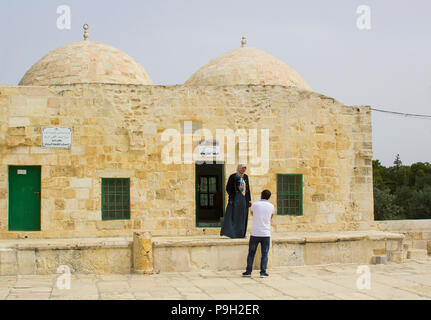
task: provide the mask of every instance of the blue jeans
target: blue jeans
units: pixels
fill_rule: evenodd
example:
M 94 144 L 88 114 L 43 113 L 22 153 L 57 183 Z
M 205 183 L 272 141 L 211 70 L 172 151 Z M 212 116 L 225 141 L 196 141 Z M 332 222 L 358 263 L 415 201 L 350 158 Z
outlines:
M 266 271 L 268 260 L 268 254 L 270 246 L 270 237 L 258 237 L 250 236 L 249 245 L 249 251 L 247 259 L 247 266 L 246 270 L 247 274 L 252 272 L 253 263 L 256 251 L 259 243 L 261 244 L 261 261 L 260 272 L 262 273 L 266 273 Z

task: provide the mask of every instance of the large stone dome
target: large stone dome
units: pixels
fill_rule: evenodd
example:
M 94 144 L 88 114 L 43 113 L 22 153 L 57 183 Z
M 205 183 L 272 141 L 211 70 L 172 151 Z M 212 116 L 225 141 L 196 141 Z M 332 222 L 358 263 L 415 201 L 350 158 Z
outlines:
M 249 84 L 258 85 L 271 85 L 294 86 L 311 91 L 311 88 L 305 80 L 292 68 L 284 62 L 261 50 L 253 48 L 241 47 L 241 48 L 228 52 L 212 60 L 206 65 L 202 67 L 187 80 L 185 85 L 194 86 L 207 86 L 212 85 L 216 86 L 235 85 L 245 85 Z
M 79 83 L 102 83 L 131 84 L 152 85 L 152 81 L 143 67 L 136 61 L 125 53 L 109 45 L 88 40 L 74 42 L 51 51 L 32 66 L 20 81 L 19 85 L 49 85 Z

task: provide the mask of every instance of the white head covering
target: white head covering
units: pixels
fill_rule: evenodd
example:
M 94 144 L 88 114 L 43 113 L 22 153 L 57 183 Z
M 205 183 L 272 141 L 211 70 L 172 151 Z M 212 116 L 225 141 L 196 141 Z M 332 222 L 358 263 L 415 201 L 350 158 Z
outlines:
M 246 165 L 242 164 L 238 164 L 237 169 L 237 174 L 241 176 L 244 175 L 239 171 L 244 167 L 246 167 Z

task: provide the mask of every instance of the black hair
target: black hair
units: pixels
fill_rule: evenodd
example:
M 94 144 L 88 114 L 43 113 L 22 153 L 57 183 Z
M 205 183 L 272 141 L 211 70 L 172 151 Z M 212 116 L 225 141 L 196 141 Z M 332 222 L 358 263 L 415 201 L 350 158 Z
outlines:
M 270 196 L 271 196 L 271 192 L 268 190 L 266 189 L 262 191 L 261 195 L 261 199 L 268 200 L 269 200 Z

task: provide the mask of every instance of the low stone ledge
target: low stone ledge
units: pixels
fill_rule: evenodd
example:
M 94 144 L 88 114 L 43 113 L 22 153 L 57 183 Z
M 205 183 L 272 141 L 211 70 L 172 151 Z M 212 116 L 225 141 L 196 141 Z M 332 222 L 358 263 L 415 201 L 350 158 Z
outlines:
M 368 239 L 371 240 L 403 240 L 405 236 L 403 234 L 391 233 L 386 233 L 383 232 L 379 233 L 374 233 L 367 236 Z
M 356 241 L 363 240 L 367 238 L 368 234 L 364 232 L 349 231 L 344 233 L 332 233 L 326 232 L 306 233 L 302 236 L 296 233 L 292 235 L 287 234 L 283 235 L 278 234 L 271 239 L 275 243 L 284 243 L 282 242 L 291 243 L 316 243 L 346 241 Z
M 337 235 L 333 235 L 330 234 L 326 235 L 318 235 L 306 236 L 305 239 L 306 243 L 314 243 L 331 242 L 335 242 L 339 241 L 339 239 Z
M 345 234 L 347 235 L 337 235 L 339 241 L 356 241 L 363 240 L 367 238 L 367 235 L 363 234 L 355 234 L 351 235 Z
M 318 243 L 332 243 L 340 241 L 358 241 L 367 239 L 370 240 L 400 240 L 404 238 L 405 235 L 378 231 L 362 232 L 349 231 L 344 233 L 328 233 L 324 232 L 308 233 L 300 233 L 300 235 L 296 232 L 288 233 L 273 233 L 271 237 L 271 242 L 274 244 L 288 243 L 293 244 Z M 181 236 L 179 237 L 153 237 L 153 245 L 155 248 L 176 247 L 194 247 L 217 246 L 224 246 L 247 245 L 249 241 L 249 237 L 240 239 L 220 238 L 219 236 L 206 238 L 202 238 L 202 236 Z
M 286 236 L 284 237 L 279 237 L 271 239 L 274 244 L 284 243 L 299 244 L 304 244 L 306 243 L 306 239 L 305 237 L 291 236 Z
M 97 239 L 60 239 L 56 241 L 48 240 L 32 241 L 26 240 L 12 241 L 0 243 L 0 248 L 8 248 L 18 250 L 72 250 L 108 248 L 131 248 L 132 244 L 132 241 L 127 239 L 116 239 L 108 240 L 95 238 Z
M 375 222 L 379 230 L 383 231 L 398 232 L 422 232 L 420 231 L 429 232 L 431 229 L 431 219 L 423 219 L 411 220 L 405 219 L 407 220 L 380 220 Z
M 237 239 L 223 239 L 225 238 L 217 239 L 198 239 L 194 238 L 188 239 L 180 239 L 176 238 L 159 240 L 155 237 L 153 237 L 153 247 L 157 248 L 170 247 L 194 247 L 217 246 L 227 246 L 244 245 L 248 245 L 249 241 L 249 238 Z
M 105 244 L 99 243 L 101 244 L 87 244 L 65 245 L 39 245 L 35 247 L 29 246 L 20 246 L 16 249 L 21 250 L 36 250 L 40 251 L 45 250 L 77 250 L 94 249 L 98 249 L 121 248 L 131 248 L 132 244 L 131 243 L 123 244 Z

